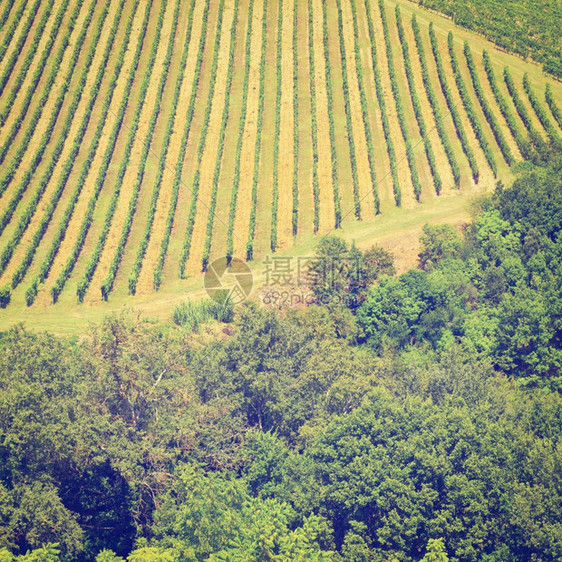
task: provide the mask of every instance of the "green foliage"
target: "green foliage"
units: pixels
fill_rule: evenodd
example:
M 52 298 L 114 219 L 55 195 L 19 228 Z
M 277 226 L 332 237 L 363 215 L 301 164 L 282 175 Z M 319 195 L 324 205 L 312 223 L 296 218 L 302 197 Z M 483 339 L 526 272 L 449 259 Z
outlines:
M 178 159 L 176 164 L 171 199 L 164 232 L 156 265 L 154 269 L 153 280 L 153 288 L 158 291 L 162 281 L 162 272 L 167 252 L 174 220 L 179 192 L 180 185 L 182 184 L 182 175 L 184 162 L 194 114 L 195 104 L 197 97 L 198 88 L 200 81 L 203 58 L 203 52 L 206 39 L 209 4 L 206 3 L 203 17 L 203 21 L 194 74 L 192 84 L 191 96 L 187 112 L 187 117 L 181 141 Z M 193 15 L 193 11 L 190 15 L 189 25 L 191 30 Z
M 109 42 L 105 50 L 101 65 L 93 85 L 89 101 L 71 151 L 65 162 L 61 176 L 58 181 L 54 192 L 24 258 L 18 267 L 12 278 L 12 288 L 17 287 L 24 277 L 32 261 L 36 251 L 47 229 L 71 174 L 86 131 L 88 127 L 113 46 L 125 3 L 121 3 L 110 32 Z M 0 264 L 7 263 L 29 224 L 40 200 L 40 196 L 46 188 L 56 167 L 54 161 L 42 179 L 38 192 L 24 213 L 10 242 L 0 259 Z M 83 164 L 78 184 L 74 191 L 73 198 L 75 204 L 90 168 L 95 155 L 113 92 L 120 69 L 118 65 L 113 85 L 110 89 L 109 98 L 105 100 L 104 110 L 97 128 L 86 160 Z M 47 277 L 43 272 L 50 268 L 62 241 L 60 235 L 63 224 L 70 219 L 70 213 L 64 216 L 59 227 L 59 233 L 54 242 L 41 271 L 42 280 Z M 75 98 L 69 114 L 69 118 L 74 115 L 79 99 Z M 62 151 L 64 142 L 59 141 L 55 153 Z M 129 34 L 132 27 L 132 15 L 129 21 Z M 124 51 L 122 48 L 121 65 L 123 64 Z M 83 74 L 81 84 L 85 84 L 85 74 Z M 90 64 L 93 57 L 93 50 L 89 57 Z
M 279 0 L 278 6 L 277 23 L 276 50 L 276 84 L 274 136 L 273 147 L 273 171 L 272 194 L 271 228 L 270 239 L 270 248 L 272 252 L 275 252 L 277 245 L 277 229 L 278 211 L 279 189 L 278 166 L 279 168 L 279 144 L 281 117 L 282 77 L 282 35 L 283 9 L 283 0 Z
M 0 308 L 6 308 L 10 302 L 11 298 L 11 294 L 10 287 L 8 286 L 4 286 L 0 291 Z
M 178 77 L 175 84 L 174 95 L 172 100 L 170 113 L 166 125 L 165 133 L 160 154 L 158 160 L 158 169 L 154 184 L 149 210 L 144 232 L 139 244 L 135 261 L 129 276 L 128 285 L 129 294 L 135 294 L 138 280 L 141 270 L 144 257 L 149 243 L 156 211 L 157 204 L 164 175 L 166 161 L 181 91 L 191 35 L 194 5 L 192 1 L 190 5 L 188 20 L 188 27 L 183 48 Z M 167 74 L 173 53 L 173 44 L 170 44 L 164 63 L 164 73 Z M 179 13 L 179 7 L 174 13 L 174 20 L 177 24 Z M 163 94 L 165 84 L 162 80 L 159 96 Z M 175 33 L 176 26 L 172 29 Z
M 298 230 L 299 196 L 299 164 L 300 160 L 299 155 L 299 103 L 298 80 L 298 4 L 298 0 L 294 0 L 293 11 L 293 29 L 292 44 L 293 66 L 293 168 L 292 197 L 293 198 L 292 219 L 292 232 L 293 236 L 297 236 Z
M 397 165 L 395 151 L 390 131 L 390 126 L 386 109 L 385 93 L 382 86 L 382 80 L 378 62 L 375 38 L 375 30 L 373 22 L 371 9 L 370 0 L 365 0 L 365 5 L 371 50 L 371 56 L 375 81 L 376 94 L 381 114 L 381 118 L 383 129 L 391 170 L 395 203 L 397 206 L 401 206 L 401 190 L 397 170 Z
M 515 84 L 507 67 L 505 67 L 503 75 L 505 83 L 515 106 L 516 110 L 529 133 L 530 139 L 536 150 L 540 153 L 546 152 L 546 144 L 540 134 L 535 127 L 528 112 L 519 95 Z
M 457 233 L 451 225 L 438 225 L 434 226 L 427 224 L 423 227 L 423 232 L 420 239 L 422 250 L 419 256 L 419 263 L 422 270 L 430 271 L 436 267 L 443 258 L 454 259 L 459 258 L 459 253 L 461 242 Z
M 248 9 L 248 25 L 245 46 L 245 52 L 243 92 L 242 104 L 238 128 L 238 135 L 236 148 L 235 166 L 229 214 L 229 218 L 227 230 L 226 255 L 227 261 L 230 262 L 233 256 L 233 239 L 234 225 L 236 213 L 238 192 L 240 183 L 240 179 L 241 157 L 246 119 L 251 57 L 251 44 L 253 17 L 254 1 L 251 0 Z
M 447 81 L 440 50 L 433 27 L 433 22 L 431 22 L 429 28 L 430 41 L 437 69 L 440 85 L 452 118 L 459 139 L 463 150 L 468 160 L 472 173 L 473 180 L 478 184 L 479 174 L 478 166 L 474 154 L 467 137 L 462 123 L 460 114 L 457 108 L 454 100 L 452 91 Z
M 146 136 L 144 140 L 140 161 L 127 212 L 115 253 L 112 260 L 107 274 L 102 283 L 101 290 L 102 299 L 107 300 L 112 289 L 115 278 L 119 269 L 134 219 L 141 187 L 143 181 L 152 140 L 155 130 L 157 121 L 162 108 L 161 99 L 166 85 L 173 52 L 175 35 L 178 27 L 179 15 L 179 1 L 175 6 L 172 20 L 172 28 L 163 64 L 153 109 L 149 122 Z M 156 54 L 159 42 L 167 2 L 163 2 L 159 16 L 157 40 L 154 41 L 142 88 L 143 94 L 139 99 L 143 101 L 150 81 L 150 76 L 156 60 Z M 154 214 L 156 202 L 155 197 L 156 191 L 154 191 L 151 203 L 151 211 L 144 238 L 144 244 L 147 245 L 147 237 L 150 232 L 151 220 Z M 129 131 L 129 140 L 131 149 L 137 135 L 132 133 L 138 126 L 138 120 L 136 126 Z M 128 159 L 122 162 L 123 170 L 123 176 L 126 169 Z M 137 108 L 139 116 L 143 105 L 139 102 Z
M 383 0 L 379 0 L 379 7 L 385 41 L 390 81 L 395 102 L 398 119 L 406 148 L 406 154 L 409 166 L 415 195 L 419 202 L 421 195 L 421 185 L 417 171 L 414 153 L 407 126 L 403 103 L 401 98 L 394 66 L 394 61 L 390 37 Z
M 483 151 L 487 161 L 495 177 L 497 177 L 497 164 L 492 150 L 486 138 L 473 104 L 462 76 L 454 48 L 454 42 L 452 32 L 448 33 L 448 45 L 452 68 L 457 86 L 466 112 L 476 137 Z
M 32 219 L 51 178 L 61 155 L 78 107 L 86 81 L 88 72 L 94 57 L 95 51 L 108 10 L 106 6 L 99 20 L 92 46 L 91 46 L 79 84 L 80 88 L 76 93 L 71 104 L 58 141 L 55 147 L 49 164 L 30 202 L 21 215 L 15 231 L 0 257 L 0 271 L 4 271 Z M 58 201 L 69 177 L 86 131 L 105 71 L 105 64 L 102 64 L 91 91 L 90 98 L 80 125 L 72 146 L 72 150 L 64 165 L 62 175 L 57 184 L 51 203 L 53 210 Z M 111 46 L 116 34 L 123 8 L 122 2 L 112 29 L 111 41 L 105 52 L 105 59 L 107 62 L 111 50 Z M 15 203 L 17 199 L 13 198 L 10 204 Z
M 259 169 L 261 147 L 262 129 L 264 108 L 265 86 L 265 69 L 266 57 L 267 35 L 267 16 L 268 0 L 264 0 L 262 23 L 262 35 L 261 54 L 259 72 L 259 99 L 258 108 L 257 127 L 254 152 L 254 167 L 252 183 L 251 208 L 250 212 L 249 231 L 246 247 L 246 261 L 253 259 L 253 249 L 255 233 L 258 193 Z
M 223 322 L 231 322 L 233 318 L 234 306 L 226 294 L 222 300 L 205 300 L 197 302 L 191 301 L 182 302 L 174 308 L 172 315 L 172 319 L 175 324 L 186 328 L 190 331 L 196 331 L 200 325 L 211 320 Z
M 549 83 L 548 85 L 547 83 L 545 93 L 545 99 L 551 111 L 553 116 L 560 127 L 562 127 L 562 113 L 555 100 Z
M 350 163 L 352 175 L 354 203 L 354 211 L 356 219 L 361 220 L 361 206 L 359 188 L 359 180 L 358 176 L 356 155 L 351 113 L 351 107 L 349 95 L 349 81 L 347 69 L 347 58 L 344 38 L 343 23 L 343 19 L 341 7 L 341 0 L 337 0 L 338 23 L 338 27 L 342 81 L 344 100 L 344 108 L 346 119 L 346 129 L 349 146 L 350 159 Z
M 342 219 L 340 196 L 339 195 L 339 185 L 334 123 L 333 108 L 333 92 L 329 51 L 329 40 L 327 14 L 327 7 L 325 2 L 322 2 L 323 40 L 323 49 L 325 69 L 326 89 L 328 108 L 329 133 L 331 150 L 332 178 L 335 219 L 335 229 L 340 228 Z
M 461 3 L 451 0 L 418 0 L 419 5 L 444 13 L 452 18 L 456 24 L 482 34 L 489 40 L 495 43 L 500 49 L 515 53 L 525 58 L 530 57 L 543 65 L 543 70 L 562 79 L 562 58 L 559 47 L 561 38 L 562 20 L 558 6 L 546 0 L 517 0 L 507 3 L 497 3 L 486 0 L 471 0 Z
M 314 30 L 312 0 L 308 0 L 308 42 L 309 64 L 309 83 L 311 110 L 311 126 L 312 148 L 312 177 L 313 189 L 314 209 L 313 226 L 315 234 L 318 230 L 319 226 L 319 191 L 318 168 L 318 138 L 317 115 L 317 102 L 316 97 L 315 74 L 314 37 Z
M 219 182 L 226 130 L 229 114 L 231 87 L 232 83 L 236 37 L 238 10 L 239 2 L 235 0 L 234 7 L 234 20 L 231 28 L 229 57 L 226 84 L 225 97 L 220 130 L 218 144 L 218 149 L 212 183 L 211 199 L 209 204 L 206 234 L 202 256 L 202 271 L 206 271 L 208 265 L 210 253 L 214 220 L 218 193 Z
M 533 91 L 529 82 L 528 73 L 525 73 L 523 79 L 523 86 L 532 107 L 539 120 L 546 131 L 551 143 L 557 147 L 562 149 L 562 139 L 556 130 L 549 117 L 546 111 L 540 103 Z
M 488 52 L 484 49 L 483 54 L 483 63 L 487 75 L 488 81 L 495 99 L 506 122 L 517 144 L 522 156 L 526 159 L 536 161 L 537 157 L 532 146 L 524 137 L 515 118 L 498 86 L 495 75 Z
M 27 40 L 29 32 L 33 24 L 40 5 L 40 1 L 36 0 L 29 11 L 23 27 L 17 41 L 16 40 L 12 54 L 6 63 L 0 79 L 0 94 L 1 96 L 7 83 L 12 73 L 16 63 L 22 51 L 23 46 Z M 53 4 L 51 1 L 44 11 L 42 17 L 37 26 L 35 36 L 31 43 L 28 54 L 32 53 L 29 61 L 27 56 L 20 68 L 28 68 L 31 63 L 31 59 L 38 44 L 40 36 L 45 26 L 52 9 Z
M 216 36 L 214 45 L 209 92 L 205 108 L 204 119 L 197 151 L 196 171 L 191 190 L 191 201 L 187 226 L 179 262 L 179 274 L 180 278 L 184 278 L 186 264 L 189 257 L 197 209 L 197 204 L 200 180 L 200 168 L 206 143 L 211 113 L 214 90 L 217 78 L 218 62 L 218 58 L 224 9 L 224 0 L 221 0 L 219 7 Z M 160 105 L 155 104 L 155 109 Z
M 395 14 L 399 38 L 401 44 L 405 69 L 411 101 L 418 126 L 432 175 L 437 196 L 441 193 L 442 183 L 437 167 L 433 150 L 428 134 L 423 114 L 414 82 L 414 74 L 412 70 L 408 44 L 405 37 L 399 6 L 397 5 L 395 9 Z
M 76 4 L 66 25 L 67 32 L 63 35 L 58 51 L 51 63 L 51 70 L 47 77 L 43 77 L 43 72 L 56 38 L 54 31 L 50 34 L 48 43 L 46 44 L 33 75 L 25 97 L 21 104 L 21 110 L 0 150 L 0 164 L 4 162 L 6 155 L 21 127 L 31 103 L 32 99 L 37 98 L 37 87 L 42 76 L 44 80 L 43 92 L 39 98 L 35 112 L 28 123 L 24 137 L 20 141 L 15 160 L 18 164 L 11 163 L 11 168 L 18 166 L 27 148 L 41 116 L 46 102 L 60 68 L 63 56 L 69 44 L 69 39 L 75 25 L 84 0 L 79 0 Z M 8 113 L 4 110 L 0 115 L 0 123 L 4 123 Z M 57 20 L 65 10 L 67 5 L 63 3 L 57 16 Z
M 36 29 L 34 37 L 28 49 L 24 60 L 21 65 L 1 115 L 0 116 L 0 123 L 5 124 L 5 117 L 11 110 L 37 51 L 38 46 L 45 29 L 47 21 L 50 17 L 53 6 L 53 2 L 49 2 Z M 0 80 L 0 95 L 1 95 L 13 70 L 17 57 L 21 52 L 22 45 L 18 42 L 13 55 L 7 64 Z M 47 47 L 52 48 L 53 44 L 62 20 L 62 16 L 69 2 L 65 2 L 57 14 L 55 20 L 55 24 L 50 34 L 51 40 Z M 38 4 L 35 4 L 26 23 L 25 29 L 29 32 L 29 28 L 33 22 L 33 18 L 37 11 Z
M 475 92 L 483 112 L 494 135 L 496 141 L 507 164 L 511 166 L 514 162 L 514 158 L 499 125 L 491 107 L 488 102 L 485 94 L 482 88 L 468 42 L 465 41 L 463 50 Z
M 353 244 L 350 248 L 343 239 L 335 236 L 325 236 L 317 244 L 315 260 L 311 267 L 312 282 L 310 286 L 318 303 L 332 309 L 337 309 L 341 307 L 356 308 L 364 300 L 367 289 L 381 275 L 394 275 L 393 257 L 390 253 L 379 247 L 373 247 L 362 254 Z
M 142 46 L 147 32 L 149 14 L 150 14 L 151 3 L 146 7 L 138 45 L 134 57 L 134 61 L 126 83 L 116 121 L 110 136 L 110 140 L 103 157 L 102 164 L 96 179 L 94 195 L 88 208 L 90 222 L 98 195 L 104 184 L 112 157 L 116 146 L 117 139 L 122 127 L 125 111 L 127 107 L 134 78 L 139 65 Z M 128 162 L 132 146 L 129 141 L 126 146 L 124 159 L 119 170 L 114 193 L 111 199 L 97 244 L 87 263 L 85 272 L 77 287 L 77 297 L 79 302 L 83 301 L 97 267 L 109 230 L 114 213 L 116 209 L 121 186 L 125 170 L 124 162 Z M 70 218 L 71 210 L 80 191 L 80 187 L 73 195 L 72 202 L 67 208 L 68 217 Z M 120 71 L 124 62 L 124 50 L 120 54 L 118 66 L 116 70 Z M 110 85 L 110 91 L 114 91 L 117 76 L 115 76 Z M 88 170 L 86 166 L 82 171 L 84 181 Z M 131 19 L 126 31 L 130 34 Z M 106 113 L 109 109 L 109 103 L 104 108 Z M 135 115 L 140 114 L 140 110 L 138 106 Z M 87 233 L 87 228 L 82 231 Z
M 0 30 L 2 30 L 9 16 L 11 10 L 15 2 L 15 0 L 8 0 L 5 5 L 4 9 L 0 15 Z
M 439 102 L 437 98 L 430 79 L 429 73 L 419 26 L 415 14 L 412 17 L 412 26 L 421 67 L 423 80 L 426 92 L 433 112 L 435 123 L 437 129 L 453 175 L 455 186 L 459 188 L 460 182 L 460 169 L 445 128 Z
M 164 497 L 162 504 L 155 514 L 155 543 L 164 547 L 171 547 L 178 552 L 178 560 L 229 560 L 241 557 L 251 560 L 297 559 L 318 560 L 331 560 L 330 552 L 321 552 L 318 542 L 324 531 L 325 524 L 320 517 L 312 516 L 304 519 L 304 523 L 293 530 L 289 528 L 295 515 L 289 505 L 276 500 L 255 498 L 250 495 L 244 482 L 238 479 L 229 478 L 216 473 L 205 473 L 193 466 L 188 465 L 179 468 L 176 481 L 171 493 Z
M 370 177 L 374 201 L 375 214 L 380 214 L 380 202 L 376 178 L 374 149 L 373 142 L 373 137 L 367 103 L 367 98 L 365 90 L 365 83 L 363 75 L 359 42 L 357 7 L 355 2 L 351 2 L 351 6 L 353 22 L 355 63 L 357 75 L 359 92 L 360 96 L 361 110 L 364 126 L 369 164 Z
M 421 562 L 447 562 L 450 560 L 446 552 L 444 541 L 441 537 L 440 539 L 429 539 L 427 546 L 426 552 L 425 556 L 421 560 Z

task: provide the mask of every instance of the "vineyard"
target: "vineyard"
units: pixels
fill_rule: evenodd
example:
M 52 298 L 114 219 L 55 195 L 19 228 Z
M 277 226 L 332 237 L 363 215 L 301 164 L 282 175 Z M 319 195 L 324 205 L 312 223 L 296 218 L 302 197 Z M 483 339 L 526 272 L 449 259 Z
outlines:
M 57 303 L 70 306 L 122 300 L 129 295 L 157 295 L 201 275 L 215 257 L 226 256 L 258 261 L 268 254 L 287 251 L 304 240 L 361 223 L 374 223 L 399 206 L 405 213 L 443 198 L 474 195 L 512 177 L 514 166 L 525 160 L 537 162 L 550 145 L 562 145 L 562 85 L 541 72 L 540 67 L 495 49 L 492 44 L 405 0 L 66 0 L 0 0 L 0 306 L 47 307 Z

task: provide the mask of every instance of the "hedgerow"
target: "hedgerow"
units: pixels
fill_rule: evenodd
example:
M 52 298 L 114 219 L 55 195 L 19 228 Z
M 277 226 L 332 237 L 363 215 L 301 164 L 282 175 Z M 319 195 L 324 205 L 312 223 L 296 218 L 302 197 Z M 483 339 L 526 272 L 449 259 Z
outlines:
M 495 75 L 488 52 L 484 49 L 483 54 L 483 63 L 492 92 L 496 101 L 512 135 L 515 140 L 521 154 L 526 159 L 535 160 L 537 156 L 532 146 L 524 137 L 515 118 L 498 86 Z
M 165 133 L 162 143 L 162 148 L 159 156 L 157 176 L 154 182 L 154 186 L 144 232 L 140 242 L 135 261 L 128 279 L 128 283 L 129 293 L 134 295 L 136 291 L 136 287 L 141 270 L 144 257 L 150 241 L 159 196 L 162 182 L 164 176 L 166 161 L 174 126 L 185 70 L 190 39 L 193 18 L 194 0 L 192 0 L 189 10 L 188 23 L 188 32 L 185 39 L 178 75 L 175 86 L 170 112 L 166 126 Z M 168 51 L 170 56 L 167 65 L 171 61 L 172 49 Z
M 153 285 L 155 290 L 158 290 L 162 281 L 162 273 L 164 262 L 168 247 L 175 214 L 181 181 L 186 151 L 192 123 L 200 78 L 204 47 L 206 39 L 208 14 L 209 10 L 209 0 L 207 0 L 204 11 L 202 22 L 202 27 L 195 68 L 192 84 L 191 96 L 187 112 L 186 122 L 183 133 L 178 158 L 175 169 L 175 174 L 172 189 L 172 194 L 165 228 L 156 265 L 154 269 L 153 278 Z M 191 30 L 192 23 L 193 12 L 191 12 L 189 25 Z
M 349 147 L 352 176 L 354 201 L 354 212 L 357 219 L 361 221 L 361 204 L 359 188 L 359 183 L 355 145 L 352 122 L 351 111 L 351 105 L 349 97 L 349 81 L 347 69 L 346 54 L 346 50 L 344 41 L 343 22 L 341 4 L 341 0 L 337 0 L 338 24 L 339 41 L 343 91 L 344 99 L 344 107 L 346 119 L 346 128 Z
M 435 190 L 438 196 L 441 193 L 442 183 L 437 167 L 434 153 L 432 148 L 420 103 L 414 81 L 414 75 L 411 64 L 408 44 L 406 40 L 401 18 L 400 7 L 397 5 L 395 9 L 397 28 L 402 50 L 405 69 L 411 101 L 418 126 L 433 179 Z
M 421 68 L 424 85 L 432 110 L 437 130 L 452 172 L 455 185 L 458 188 L 460 184 L 460 168 L 450 141 L 445 128 L 439 102 L 437 98 L 430 79 L 423 45 L 420 30 L 415 15 L 412 16 L 412 27 Z
M 397 206 L 401 206 L 401 190 L 397 170 L 397 166 L 394 146 L 391 135 L 389 122 L 386 109 L 385 94 L 382 85 L 382 80 L 378 64 L 377 53 L 375 39 L 375 32 L 371 14 L 371 8 L 369 0 L 365 0 L 365 7 L 366 11 L 370 42 L 376 93 L 381 113 L 381 118 L 391 170 L 395 202 Z
M 441 54 L 433 28 L 433 23 L 430 23 L 429 32 L 431 45 L 437 69 L 440 84 L 459 139 L 463 150 L 468 160 L 471 170 L 473 179 L 477 184 L 479 177 L 479 172 L 475 157 L 462 124 L 461 118 L 454 101 L 452 92 L 447 82 L 442 60 Z
M 179 269 L 180 278 L 185 278 L 185 269 L 190 253 L 192 235 L 196 216 L 198 195 L 200 183 L 200 167 L 205 147 L 212 107 L 214 90 L 216 82 L 220 41 L 225 0 L 221 0 L 217 20 L 217 29 L 215 39 L 209 91 L 204 115 L 204 119 L 197 151 L 196 158 L 196 171 L 191 189 L 192 195 L 187 226 L 180 258 Z
M 248 25 L 245 46 L 244 78 L 243 85 L 243 94 L 241 110 L 239 121 L 235 160 L 235 166 L 232 189 L 227 230 L 226 255 L 228 263 L 233 258 L 233 235 L 237 204 L 237 200 L 240 181 L 241 157 L 243 143 L 246 118 L 249 84 L 251 53 L 251 43 L 253 18 L 254 0 L 250 0 L 248 8 Z
M 510 148 L 501 130 L 497 120 L 482 88 L 468 42 L 464 41 L 464 50 L 463 50 L 474 89 L 478 100 L 485 116 L 492 131 L 506 163 L 510 166 L 514 163 L 514 158 Z
M 379 8 L 383 29 L 383 33 L 385 41 L 390 81 L 396 108 L 399 123 L 406 149 L 406 155 L 411 175 L 415 196 L 419 202 L 421 195 L 421 185 L 418 174 L 412 145 L 407 127 L 407 123 L 394 66 L 394 60 L 385 9 L 383 0 L 379 0 Z

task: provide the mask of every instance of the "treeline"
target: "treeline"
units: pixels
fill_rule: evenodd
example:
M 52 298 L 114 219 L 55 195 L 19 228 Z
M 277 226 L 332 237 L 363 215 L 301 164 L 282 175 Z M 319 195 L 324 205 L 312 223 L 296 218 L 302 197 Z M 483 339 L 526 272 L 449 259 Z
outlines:
M 562 172 L 559 155 L 554 153 L 548 167 L 524 171 L 508 189 L 499 182 L 494 192 L 473 207 L 473 219 L 461 232 L 447 224 L 423 228 L 419 267 L 396 276 L 391 253 L 376 247 L 363 251 L 333 235 L 319 240 L 310 288 L 313 306 L 281 311 L 251 302 L 235 308 L 229 301 L 181 302 L 172 313 L 172 322 L 157 325 L 128 314 L 108 318 L 78 339 L 26 331 L 21 324 L 0 335 L 0 430 L 1 448 L 0 556 L 8 560 L 144 561 L 149 560 L 389 560 L 498 560 L 555 562 L 562 557 L 559 463 L 562 434 L 562 373 L 558 354 L 562 328 L 562 238 Z M 204 325 L 217 320 L 231 324 L 215 331 Z

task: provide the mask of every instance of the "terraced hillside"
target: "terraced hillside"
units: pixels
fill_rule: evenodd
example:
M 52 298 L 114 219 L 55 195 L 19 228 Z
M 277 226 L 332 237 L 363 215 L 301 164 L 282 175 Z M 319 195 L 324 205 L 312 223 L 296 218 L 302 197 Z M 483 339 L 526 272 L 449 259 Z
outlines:
M 562 143 L 562 85 L 544 76 L 537 67 L 495 50 L 492 45 L 405 1 L 347 0 L 49 0 L 0 1 L 0 305 L 46 307 L 60 301 L 65 306 L 123 300 L 129 295 L 150 295 L 186 286 L 215 257 L 227 255 L 257 260 L 270 252 L 288 251 L 295 242 L 360 223 L 374 223 L 398 206 L 406 212 L 445 198 L 492 188 L 497 179 L 510 179 L 512 166 L 524 159 L 537 159 L 547 143 Z

